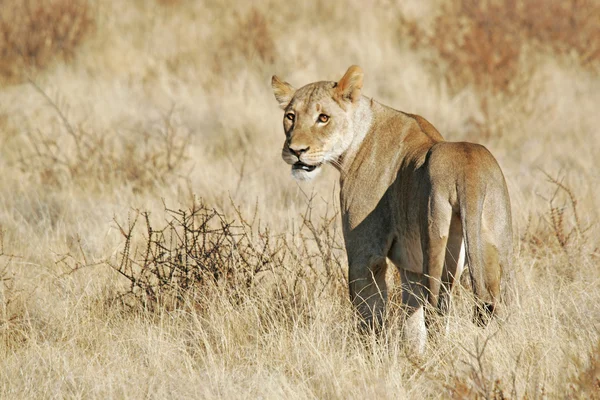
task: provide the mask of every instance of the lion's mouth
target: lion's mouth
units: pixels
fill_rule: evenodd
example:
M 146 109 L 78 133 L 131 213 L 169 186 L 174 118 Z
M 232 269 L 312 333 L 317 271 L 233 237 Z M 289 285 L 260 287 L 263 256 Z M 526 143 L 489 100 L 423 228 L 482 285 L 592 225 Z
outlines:
M 310 172 L 314 170 L 319 166 L 317 165 L 310 165 L 302 163 L 303 162 L 298 161 L 292 165 L 292 169 L 295 170 L 301 169 L 307 172 Z

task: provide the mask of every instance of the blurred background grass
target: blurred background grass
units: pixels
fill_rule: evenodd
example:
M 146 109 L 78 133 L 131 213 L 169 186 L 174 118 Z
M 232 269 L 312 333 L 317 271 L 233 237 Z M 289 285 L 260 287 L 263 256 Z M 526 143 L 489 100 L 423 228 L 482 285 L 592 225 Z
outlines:
M 297 3 L 166 0 L 100 1 L 76 0 L 5 0 L 0 3 L 0 224 L 2 234 L 0 336 L 0 397 L 355 397 L 374 394 L 384 397 L 598 397 L 599 258 L 598 201 L 600 138 L 600 2 L 593 0 L 543 1 L 506 0 L 350 1 L 343 4 L 314 0 Z M 450 141 L 470 140 L 486 145 L 499 160 L 508 181 L 513 207 L 519 297 L 506 324 L 481 331 L 470 324 L 465 290 L 451 318 L 451 333 L 428 350 L 428 361 L 416 363 L 406 357 L 397 327 L 400 316 L 391 311 L 387 338 L 367 345 L 357 336 L 345 289 L 345 266 L 337 216 L 337 176 L 330 170 L 315 182 L 299 184 L 290 178 L 289 169 L 281 160 L 281 114 L 272 95 L 269 80 L 274 73 L 297 86 L 316 80 L 338 80 L 351 63 L 365 69 L 365 94 L 397 109 L 423 115 Z M 173 231 L 211 239 L 222 263 L 209 259 L 187 265 L 181 259 L 200 249 L 173 239 Z M 213 214 L 210 233 L 189 224 L 208 216 L 194 211 L 199 204 Z M 178 270 L 193 265 L 175 280 L 161 281 L 164 266 Z M 181 209 L 199 218 L 181 222 Z M 149 247 L 166 249 L 166 254 L 145 252 Z

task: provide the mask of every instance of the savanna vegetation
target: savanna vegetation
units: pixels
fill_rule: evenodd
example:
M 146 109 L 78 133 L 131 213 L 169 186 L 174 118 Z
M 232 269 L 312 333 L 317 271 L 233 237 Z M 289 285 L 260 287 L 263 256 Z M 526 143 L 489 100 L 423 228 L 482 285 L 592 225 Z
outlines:
M 504 0 L 350 1 L 345 4 L 316 0 L 295 3 L 169 0 L 3 0 L 0 11 L 0 398 L 457 398 L 600 398 L 600 160 L 600 3 L 596 0 Z M 346 271 L 337 200 L 337 173 L 331 168 L 313 183 L 294 182 L 279 155 L 283 143 L 282 116 L 269 86 L 273 73 L 298 86 L 317 80 L 337 80 L 351 63 L 365 70 L 364 93 L 394 108 L 423 115 L 450 141 L 475 141 L 489 148 L 502 166 L 510 190 L 514 223 L 516 295 L 505 318 L 482 329 L 473 324 L 468 280 L 456 289 L 456 305 L 449 317 L 449 330 L 430 339 L 424 358 L 410 356 L 402 339 L 399 279 L 390 267 L 388 279 L 394 288 L 383 334 L 360 335 L 347 293 Z

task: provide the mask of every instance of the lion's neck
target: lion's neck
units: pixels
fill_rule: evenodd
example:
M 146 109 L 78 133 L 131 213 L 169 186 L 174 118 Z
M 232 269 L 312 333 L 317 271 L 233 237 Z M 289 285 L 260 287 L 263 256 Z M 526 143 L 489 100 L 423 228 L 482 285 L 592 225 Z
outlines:
M 358 106 L 353 115 L 353 133 L 351 142 L 339 161 L 339 171 L 343 174 L 347 171 L 359 150 L 363 141 L 367 134 L 371 130 L 373 119 L 372 100 L 364 96 L 360 98 Z

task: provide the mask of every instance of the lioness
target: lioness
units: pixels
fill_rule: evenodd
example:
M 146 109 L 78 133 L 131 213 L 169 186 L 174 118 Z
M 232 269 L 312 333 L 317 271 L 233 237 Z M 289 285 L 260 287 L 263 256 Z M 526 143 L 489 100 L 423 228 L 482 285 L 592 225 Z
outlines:
M 502 271 L 510 268 L 512 253 L 512 232 L 510 199 L 503 174 L 492 154 L 484 146 L 464 142 L 456 143 L 446 142 L 435 128 L 422 117 L 397 111 L 362 95 L 363 71 L 357 66 L 351 66 L 339 82 L 320 81 L 296 89 L 274 75 L 271 82 L 274 94 L 284 112 L 283 124 L 286 136 L 281 156 L 290 166 L 295 179 L 312 179 L 328 162 L 340 171 L 340 203 L 344 237 L 349 266 L 349 288 L 351 300 L 368 326 L 380 325 L 387 296 L 385 276 L 387 258 L 399 269 L 402 278 L 403 300 L 409 311 L 405 331 L 417 351 L 423 352 L 426 340 L 426 329 L 424 307 L 426 301 L 443 315 L 448 310 L 452 285 L 463 270 L 465 255 L 477 304 L 475 312 L 476 319 L 483 325 L 495 311 L 499 302 Z

